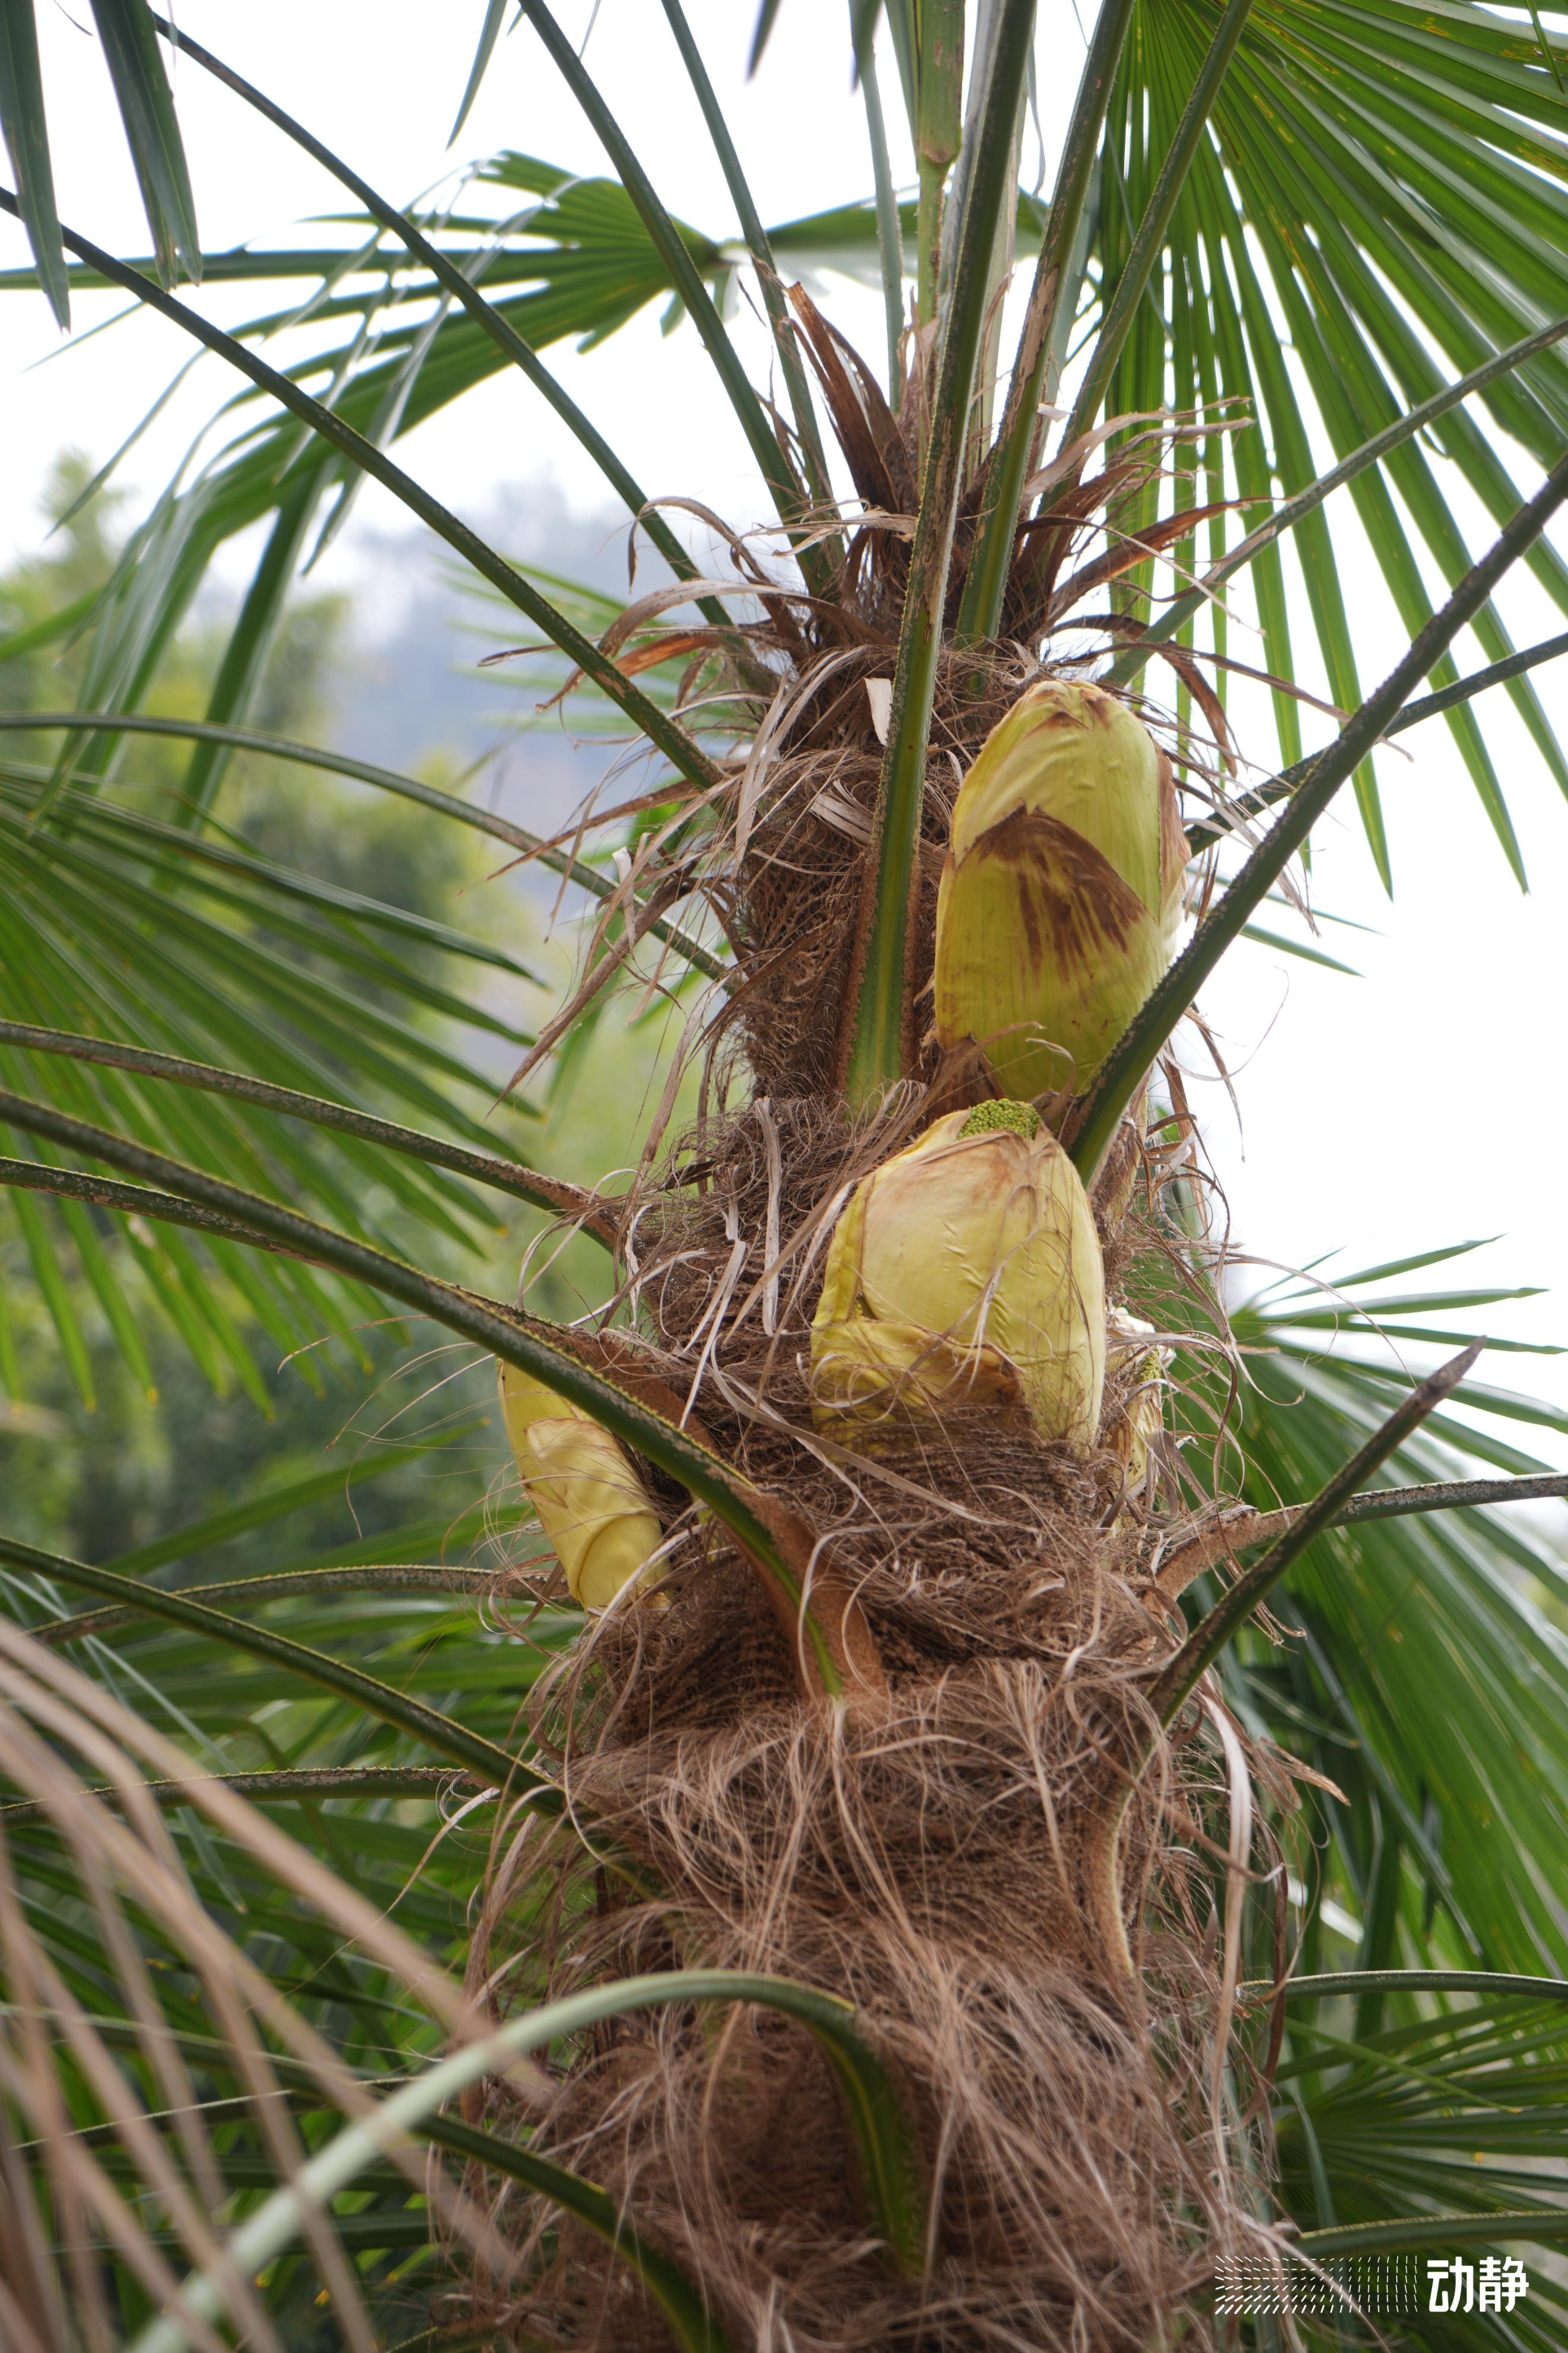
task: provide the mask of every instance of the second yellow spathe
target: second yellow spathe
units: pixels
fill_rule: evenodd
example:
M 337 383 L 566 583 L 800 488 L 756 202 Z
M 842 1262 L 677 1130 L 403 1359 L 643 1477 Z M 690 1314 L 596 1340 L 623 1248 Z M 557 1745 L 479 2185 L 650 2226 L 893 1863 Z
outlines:
M 813 1410 L 818 1428 L 839 1430 L 852 1445 L 914 1421 L 932 1421 L 966 1404 L 1022 1405 L 1040 1438 L 1087 1451 L 1098 1430 L 1105 1371 L 1105 1306 L 1100 1251 L 1089 1206 L 1074 1166 L 1048 1131 L 1019 1132 L 1033 1115 L 1013 1104 L 951 1113 L 864 1180 L 841 1215 L 829 1245 L 812 1336 Z M 994 1124 L 1004 1111 L 1022 1114 L 1018 1126 Z

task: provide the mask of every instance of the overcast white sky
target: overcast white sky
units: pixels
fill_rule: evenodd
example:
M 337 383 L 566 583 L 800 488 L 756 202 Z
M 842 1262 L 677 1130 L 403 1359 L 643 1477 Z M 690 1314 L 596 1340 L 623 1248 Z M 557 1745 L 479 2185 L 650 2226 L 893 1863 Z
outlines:
M 1255 948 L 1244 950 L 1206 993 L 1205 1008 L 1231 1059 L 1245 1133 L 1215 1088 L 1209 1132 L 1239 1233 L 1258 1255 L 1295 1264 L 1342 1249 L 1344 1267 L 1469 1236 L 1502 1237 L 1455 1278 L 1549 1285 L 1548 1298 L 1493 1311 L 1494 1329 L 1518 1338 L 1568 1339 L 1568 1252 L 1559 1168 L 1568 935 L 1568 811 L 1500 693 L 1480 706 L 1523 845 L 1532 891 L 1519 894 L 1440 722 L 1410 733 L 1380 761 L 1397 889 L 1383 895 L 1348 800 L 1319 836 L 1313 889 L 1322 907 L 1373 927 L 1372 936 L 1331 931 L 1323 944 L 1364 974 L 1348 980 Z M 451 167 L 444 146 L 483 12 L 482 0 L 270 0 L 266 9 L 183 0 L 179 19 L 398 200 L 411 199 Z M 842 0 L 785 0 L 769 59 L 754 85 L 742 80 L 752 0 L 689 0 L 688 11 L 725 102 L 764 219 L 778 221 L 869 192 L 861 112 L 848 82 Z M 0 560 L 39 541 L 37 497 L 52 457 L 67 443 L 105 459 L 188 354 L 175 329 L 138 318 L 55 358 L 58 339 L 38 297 L 0 295 Z M 757 491 L 746 454 L 689 328 L 661 343 L 652 311 L 601 351 L 580 358 L 556 345 L 550 361 L 651 491 L 695 493 L 740 522 L 757 519 Z M 673 211 L 721 234 L 733 217 L 659 9 L 649 0 L 602 0 L 587 58 Z M 176 83 L 205 247 L 281 239 L 303 215 L 338 208 L 340 192 L 295 149 L 184 60 Z M 553 484 L 584 512 L 603 505 L 599 478 L 525 385 L 501 377 L 400 445 L 399 459 L 459 513 L 481 512 L 500 492 Z M 114 250 L 140 255 L 147 240 L 96 44 L 54 0 L 39 8 L 63 218 Z M 465 156 L 510 145 L 591 174 L 605 163 L 529 30 L 504 39 L 459 147 Z M 123 479 L 144 497 L 159 486 L 195 428 L 230 388 L 211 359 L 132 456 Z M 1348 522 L 1346 576 L 1363 684 L 1369 687 L 1404 644 Z M 1047 145 L 1071 94 L 1082 45 L 1072 5 L 1052 0 L 1040 77 Z M 374 590 L 361 551 L 368 535 L 398 526 L 400 510 L 373 489 L 329 561 L 333 580 Z M 1568 1359 L 1495 1356 L 1481 1375 L 1568 1404 Z M 871 353 L 880 353 L 879 305 L 841 281 L 830 289 L 835 317 Z M 1563 621 L 1527 583 L 1503 600 L 1518 644 L 1552 634 Z M 1568 739 L 1568 670 L 1537 673 L 1544 702 Z M 221 320 L 251 308 L 241 289 L 198 297 Z M 26 259 L 19 230 L 0 220 L 0 268 Z M 79 329 L 121 307 L 107 296 L 80 302 Z M 563 0 L 562 20 L 579 34 L 590 18 L 586 0 Z M 1568 1462 L 1568 1443 L 1543 1434 L 1538 1451 Z M 1490 534 L 1456 494 L 1477 548 Z M 1485 659 L 1462 642 L 1462 669 Z M 761 343 L 738 331 L 760 369 Z

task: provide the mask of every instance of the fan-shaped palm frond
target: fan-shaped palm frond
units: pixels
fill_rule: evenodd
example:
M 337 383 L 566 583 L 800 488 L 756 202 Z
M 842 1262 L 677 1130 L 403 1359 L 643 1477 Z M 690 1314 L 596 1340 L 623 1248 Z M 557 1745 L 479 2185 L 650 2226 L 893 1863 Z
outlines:
M 1449 1977 L 1440 1994 L 1428 1990 L 1434 1972 L 1389 1978 L 1385 1999 L 1395 2018 L 1365 2029 L 1356 2022 L 1357 1976 L 1303 1980 L 1289 2004 L 1285 2051 L 1274 2076 L 1275 2124 L 1292 2211 L 1304 2221 L 1303 2255 L 1330 2267 L 1335 2253 L 1352 2253 L 1368 2229 L 1403 2217 L 1409 2232 L 1405 2271 L 1418 2285 L 1405 2308 L 1422 2342 L 1442 2348 L 1525 2348 L 1544 2353 L 1562 2337 L 1566 2301 L 1553 2270 L 1531 2266 L 1529 2295 L 1510 2311 L 1458 2310 L 1446 2319 L 1427 2311 L 1426 2262 L 1448 2263 L 1460 2249 L 1472 2263 L 1489 2249 L 1559 2237 L 1563 2211 L 1552 2193 L 1564 2105 L 1563 1994 L 1560 1981 L 1500 1987 L 1484 1978 Z
M 1519 1521 L 1489 1507 L 1363 1519 L 1318 1537 L 1289 1575 L 1279 1615 L 1306 1633 L 1299 1643 L 1248 1637 L 1226 1675 L 1238 1710 L 1356 1799 L 1352 1811 L 1323 1808 L 1323 1889 L 1368 1926 L 1368 1968 L 1441 1955 L 1492 1968 L 1561 1968 L 1568 1759 L 1558 1698 L 1568 1654 L 1551 1607 L 1563 1588 L 1559 1556 Z M 1317 1490 L 1381 1422 L 1405 1382 L 1394 1366 L 1413 1349 L 1458 1345 L 1466 1335 L 1430 1316 L 1469 1314 L 1519 1294 L 1489 1287 L 1390 1292 L 1398 1276 L 1445 1264 L 1468 1245 L 1339 1277 L 1279 1282 L 1229 1312 L 1243 1381 L 1226 1459 L 1214 1464 L 1206 1450 L 1226 1397 L 1205 1354 L 1187 1365 L 1194 1422 L 1185 1455 L 1194 1478 L 1237 1483 L 1260 1511 Z M 1453 1395 L 1466 1413 L 1439 1412 L 1388 1462 L 1391 1483 L 1475 1480 L 1485 1469 L 1525 1480 L 1547 1466 L 1474 1419 L 1475 1413 L 1561 1432 L 1568 1416 L 1526 1397 L 1467 1381 Z M 1400 1910 L 1372 1927 L 1371 1820 L 1378 1821 L 1385 1868 L 1403 1887 Z M 1307 1922 L 1309 1966 L 1325 1934 L 1321 1905 Z M 1510 1837 L 1493 1831 L 1506 1788 Z M 1356 1338 L 1382 1342 L 1383 1356 L 1342 1345 Z
M 483 1124 L 496 1082 L 444 1041 L 436 1024 L 454 1021 L 515 1051 L 530 1041 L 514 1018 L 445 985 L 454 957 L 520 984 L 532 977 L 503 947 L 289 869 L 237 840 L 197 836 L 130 803 L 68 788 L 42 826 L 35 822 L 49 772 L 7 759 L 0 802 L 5 851 L 0 965 L 5 1000 L 43 1029 L 86 1030 L 198 1062 L 233 1065 L 307 1096 L 342 1095 L 457 1132 L 492 1156 L 493 1128 Z M 253 1111 L 243 1102 L 140 1084 L 132 1075 L 29 1054 L 11 1042 L 4 1050 L 6 1079 L 81 1112 L 103 1113 L 213 1169 L 248 1174 L 279 1197 L 316 1201 L 360 1232 L 397 1230 L 409 1219 L 461 1250 L 495 1220 L 470 1185 L 420 1160 L 372 1152 L 352 1133 L 329 1145 L 317 1129 Z M 324 1310 L 336 1324 L 364 1313 L 363 1293 L 334 1303 L 308 1269 L 259 1268 L 219 1241 L 205 1246 L 222 1272 L 221 1289 L 198 1277 L 189 1248 L 139 1230 L 130 1238 L 156 1294 L 185 1329 L 248 1364 L 222 1295 L 235 1285 L 286 1349 L 315 1335 Z M 68 1230 L 123 1345 L 137 1346 L 103 1230 L 79 1212 L 66 1211 Z M 24 1231 L 36 1264 L 60 1237 L 48 1212 Z

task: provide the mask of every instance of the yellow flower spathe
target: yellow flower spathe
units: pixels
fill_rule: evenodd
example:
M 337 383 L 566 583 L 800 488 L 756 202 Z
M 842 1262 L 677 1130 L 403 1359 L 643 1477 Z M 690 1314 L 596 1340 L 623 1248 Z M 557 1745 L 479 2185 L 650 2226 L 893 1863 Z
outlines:
M 1115 1041 L 1170 963 L 1181 914 L 1181 886 L 1187 853 L 1169 763 L 1136 714 L 1120 698 L 1091 685 L 1054 679 L 1030 687 L 992 731 L 959 790 L 939 892 L 934 979 L 935 1032 L 944 1048 L 974 1039 L 996 1081 L 1014 1097 L 1087 1091 Z
M 861 1183 L 838 1220 L 828 1248 L 811 1345 L 814 1419 L 854 1446 L 875 1440 L 879 1429 L 934 1420 L 965 1405 L 1023 1406 L 1040 1438 L 1087 1450 L 1098 1429 L 1105 1370 L 1105 1313 L 1101 1256 L 1091 1212 L 1077 1171 L 1054 1138 L 1023 1105 L 989 1105 L 947 1115 Z
M 660 1525 L 637 1472 L 617 1440 L 581 1409 L 513 1366 L 499 1366 L 502 1416 L 523 1486 L 561 1562 L 572 1597 L 587 1610 L 603 1610 L 644 1569 L 661 1541 Z

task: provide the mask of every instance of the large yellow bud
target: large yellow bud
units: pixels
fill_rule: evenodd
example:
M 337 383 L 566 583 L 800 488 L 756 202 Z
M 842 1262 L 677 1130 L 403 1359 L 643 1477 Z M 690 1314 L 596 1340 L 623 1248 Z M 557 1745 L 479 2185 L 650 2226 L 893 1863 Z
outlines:
M 957 795 L 938 901 L 934 986 L 935 1032 L 942 1046 L 979 1043 L 997 1082 L 1017 1098 L 1088 1090 L 1110 1049 L 1171 961 L 1181 912 L 1181 883 L 1187 855 L 1169 762 L 1126 702 L 1098 687 L 1057 680 L 1029 687 L 988 737 Z
M 560 1560 L 572 1595 L 586 1610 L 603 1609 L 643 1570 L 662 1539 L 660 1526 L 642 1482 L 621 1444 L 588 1415 L 514 1366 L 499 1366 L 502 1415 L 523 1486 Z
M 1087 1450 L 1099 1427 L 1105 1366 L 1105 1313 L 1100 1251 L 1090 1208 L 1075 1167 L 1029 1106 L 1010 1101 L 949 1114 L 861 1183 L 838 1220 L 828 1248 L 811 1346 L 814 1419 L 862 1449 L 884 1429 L 936 1421 L 965 1405 L 1023 1406 L 1040 1438 Z

